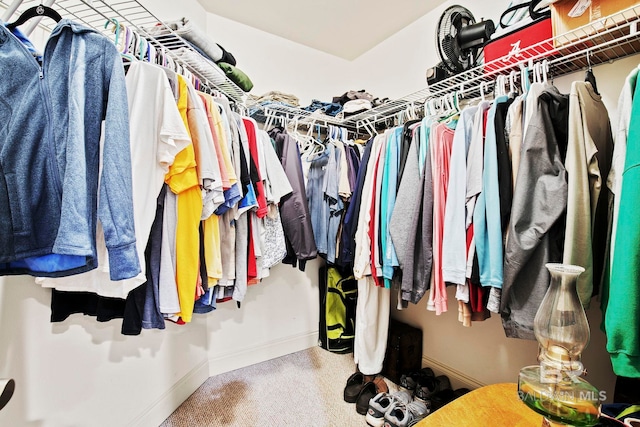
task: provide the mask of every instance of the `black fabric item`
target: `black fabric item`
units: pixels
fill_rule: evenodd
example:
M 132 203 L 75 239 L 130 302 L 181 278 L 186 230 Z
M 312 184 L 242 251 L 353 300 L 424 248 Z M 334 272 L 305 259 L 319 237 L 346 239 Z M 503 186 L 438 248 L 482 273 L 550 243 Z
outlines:
M 390 319 L 388 339 L 382 373 L 387 378 L 399 385 L 402 374 L 419 371 L 422 363 L 422 343 L 423 337 L 422 330 L 394 319 Z
M 251 184 L 251 178 L 247 164 L 247 160 L 245 151 L 242 144 L 240 144 L 240 180 L 245 195 L 246 193 L 247 185 Z
M 200 274 L 202 285 L 203 290 L 206 291 L 209 289 L 208 280 L 208 273 L 206 267 L 205 252 L 204 239 L 204 235 L 203 222 L 201 221 L 199 225 L 199 245 L 200 267 Z
M 258 188 L 256 184 L 256 183 L 260 181 L 260 177 L 258 172 L 257 165 L 254 159 L 250 156 L 248 157 L 249 161 L 249 167 L 250 185 L 252 185 L 257 200 L 259 196 L 259 193 Z
M 237 65 L 235 57 L 223 47 L 219 44 L 216 43 L 223 53 L 222 58 L 217 62 L 223 62 L 235 66 Z
M 146 275 L 147 281 L 140 286 L 129 292 L 126 299 L 123 314 L 123 321 L 121 331 L 123 335 L 135 336 L 141 333 L 143 326 L 143 320 L 147 293 L 149 289 L 159 285 L 157 280 L 154 284 L 152 276 L 152 272 L 157 268 L 157 274 L 156 278 L 159 280 L 160 265 L 152 267 L 150 263 L 151 259 L 151 252 L 154 248 L 158 253 L 157 262 L 160 258 L 159 254 L 161 247 L 163 214 L 164 200 L 167 190 L 164 184 L 157 199 L 156 214 L 148 242 L 145 251 Z M 152 288 L 152 292 L 156 293 L 160 290 L 154 291 Z M 153 235 L 157 240 L 151 239 Z M 157 310 L 159 314 L 159 306 Z
M 376 396 L 377 390 L 375 383 L 371 381 L 365 383 L 360 392 L 357 398 L 356 403 L 356 410 L 358 414 L 363 415 L 367 413 L 369 402 L 372 398 Z
M 585 81 L 591 84 L 591 85 L 593 89 L 596 94 L 599 94 L 597 87 L 597 83 L 595 77 L 591 68 L 590 68 L 586 71 L 585 76 Z
M 125 301 L 121 331 L 123 335 L 135 336 L 140 334 L 142 330 L 142 320 L 147 290 L 149 283 L 148 281 L 129 292 Z
M 410 145 L 413 139 L 413 131 L 411 128 L 413 125 L 421 122 L 421 120 L 412 120 L 404 124 L 403 130 L 400 150 L 399 161 L 399 168 L 397 182 L 396 192 L 398 191 L 401 181 L 402 176 L 404 171 L 408 155 Z
M 569 107 L 569 96 L 565 94 L 561 94 L 555 90 L 548 90 L 543 91 L 539 99 L 548 106 L 549 116 L 545 116 L 545 119 L 550 119 L 550 122 L 549 126 L 553 129 L 563 164 L 565 162 L 568 143 Z
M 51 309 L 51 322 L 61 322 L 65 320 L 72 314 L 83 314 L 96 317 L 96 321 L 104 322 L 123 317 L 124 313 L 125 300 L 118 298 L 99 297 L 97 294 L 86 292 L 73 292 L 59 291 L 54 288 L 52 292 Z
M 502 233 L 506 233 L 511 213 L 511 205 L 513 196 L 512 175 L 512 171 L 505 127 L 508 108 L 513 103 L 513 98 L 507 101 L 496 105 L 495 121 L 497 153 L 498 179 L 499 187 L 500 209 Z
M 370 101 L 373 101 L 373 96 L 363 89 L 356 91 L 351 90 L 346 92 L 340 96 L 332 98 L 332 103 L 344 105 L 346 102 L 357 99 L 366 99 Z
M 640 404 L 640 378 L 631 378 L 619 376 L 616 379 L 613 401 L 619 403 Z
M 143 314 L 142 327 L 146 329 L 150 329 L 154 328 L 161 329 L 165 329 L 165 322 L 159 306 L 159 284 L 160 266 L 164 204 L 167 189 L 168 185 L 164 183 L 157 199 L 157 205 L 156 216 L 150 232 L 149 240 L 147 248 L 149 252 L 145 251 L 145 256 L 147 264 L 147 275 L 148 283 L 146 287 L 147 293 Z
M 354 262 L 355 239 L 355 234 L 361 205 L 362 189 L 366 173 L 367 166 L 371 153 L 373 143 L 373 139 L 370 139 L 365 148 L 359 168 L 357 179 L 357 184 L 352 194 L 351 200 L 347 209 L 343 223 L 343 230 L 341 235 L 339 259 L 343 266 L 350 265 Z

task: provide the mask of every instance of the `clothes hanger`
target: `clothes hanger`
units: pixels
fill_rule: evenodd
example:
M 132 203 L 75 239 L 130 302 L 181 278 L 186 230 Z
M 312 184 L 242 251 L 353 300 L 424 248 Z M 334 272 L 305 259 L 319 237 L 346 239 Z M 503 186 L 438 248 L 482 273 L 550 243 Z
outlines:
M 521 87 L 524 94 L 527 94 L 529 90 L 530 86 L 529 72 L 529 68 L 525 65 L 521 63 Z
M 56 22 L 58 22 L 63 19 L 58 12 L 52 8 L 41 4 L 42 5 L 35 6 L 25 10 L 18 18 L 16 21 L 6 24 L 6 26 L 10 31 L 23 24 L 29 20 L 36 17 L 48 17 L 52 19 Z
M 515 83 L 516 74 L 517 74 L 515 70 L 510 71 L 509 80 L 509 95 L 515 97 L 517 94 L 517 89 Z
M 506 92 L 506 88 L 505 77 L 502 75 L 500 75 L 496 77 L 494 85 L 494 91 L 495 97 L 499 97 L 504 95 Z
M 316 125 L 316 131 L 317 135 L 315 138 L 312 134 L 313 143 L 309 145 L 304 153 L 301 153 L 304 158 L 308 161 L 311 161 L 319 156 L 325 152 L 326 146 L 324 142 L 320 140 L 320 125 Z M 333 126 L 329 125 L 327 133 L 327 136 L 330 140 L 333 130 Z
M 117 19 L 113 18 L 106 21 L 104 25 L 104 29 L 108 28 L 109 24 L 113 25 L 112 31 L 115 35 L 114 43 L 119 52 L 123 53 L 125 46 L 120 46 L 120 38 L 121 30 L 125 29 L 125 33 L 126 35 L 126 30 L 123 25 L 119 23 Z
M 540 68 L 542 76 L 542 82 L 545 84 L 549 83 L 548 82 L 549 64 L 547 59 L 544 59 L 540 65 Z
M 536 62 L 536 63 L 533 64 L 533 82 L 536 83 L 541 83 L 540 66 L 540 64 Z
M 268 110 L 265 110 L 266 119 L 264 125 L 264 129 L 268 131 L 269 131 L 272 123 L 273 114 L 271 110 L 267 109 Z
M 586 82 L 590 83 L 595 93 L 599 95 L 599 93 L 597 87 L 595 76 L 592 71 L 592 65 L 590 59 L 591 55 L 591 51 L 587 50 L 586 54 L 587 58 L 588 66 L 587 70 L 585 74 L 585 82 Z

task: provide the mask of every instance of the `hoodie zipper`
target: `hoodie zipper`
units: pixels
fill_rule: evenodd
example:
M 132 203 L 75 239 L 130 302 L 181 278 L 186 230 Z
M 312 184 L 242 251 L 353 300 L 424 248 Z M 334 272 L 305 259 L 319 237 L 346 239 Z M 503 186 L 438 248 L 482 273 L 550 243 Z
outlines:
M 50 95 L 44 76 L 44 69 L 46 50 L 45 46 L 45 54 L 43 52 L 42 65 L 39 64 L 39 81 L 44 100 L 44 107 L 47 118 L 46 141 L 47 147 L 49 151 L 49 163 L 52 170 L 54 183 L 59 193 L 60 199 L 62 196 L 62 188 L 60 180 L 58 165 L 55 147 L 55 142 L 52 133 L 52 128 L 53 124 L 50 106 Z
M 14 35 L 6 27 L 5 29 L 10 35 L 10 37 L 14 37 L 19 47 L 30 59 L 38 69 L 38 81 L 41 93 L 44 100 L 44 108 L 47 119 L 46 138 L 45 143 L 49 152 L 48 161 L 52 171 L 54 183 L 59 193 L 60 200 L 62 197 L 62 190 L 60 174 L 58 169 L 56 152 L 52 132 L 52 117 L 50 105 L 50 95 L 45 80 L 44 67 L 47 49 L 54 34 L 52 33 L 47 40 L 43 52 L 41 64 L 34 56 L 30 50 Z

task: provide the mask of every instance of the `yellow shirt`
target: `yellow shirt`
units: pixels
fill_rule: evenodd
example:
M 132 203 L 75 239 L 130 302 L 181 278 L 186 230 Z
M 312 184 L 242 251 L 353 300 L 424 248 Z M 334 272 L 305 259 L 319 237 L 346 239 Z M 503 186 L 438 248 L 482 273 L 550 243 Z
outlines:
M 176 280 L 181 311 L 178 315 L 186 322 L 190 322 L 192 317 L 199 271 L 199 227 L 202 208 L 202 197 L 196 167 L 194 146 L 190 144 L 177 155 L 172 166 L 165 177 L 165 181 L 177 196 L 176 258 Z M 182 76 L 178 75 L 179 90 L 178 109 L 188 130 L 187 109 L 188 99 L 186 82 Z

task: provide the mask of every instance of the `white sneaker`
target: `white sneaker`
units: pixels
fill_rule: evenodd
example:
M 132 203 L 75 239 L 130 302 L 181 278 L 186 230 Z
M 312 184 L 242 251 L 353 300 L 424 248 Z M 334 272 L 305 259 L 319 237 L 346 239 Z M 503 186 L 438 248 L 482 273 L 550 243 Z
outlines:
M 379 393 L 370 400 L 368 409 L 365 418 L 368 425 L 372 427 L 383 427 L 385 414 L 392 405 L 397 402 L 408 404 L 412 398 L 411 393 L 401 388 L 399 391 L 392 393 Z
M 423 402 L 414 400 L 408 403 L 397 402 L 391 405 L 384 417 L 384 427 L 408 427 L 413 426 L 423 419 L 429 414 L 429 410 Z

